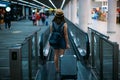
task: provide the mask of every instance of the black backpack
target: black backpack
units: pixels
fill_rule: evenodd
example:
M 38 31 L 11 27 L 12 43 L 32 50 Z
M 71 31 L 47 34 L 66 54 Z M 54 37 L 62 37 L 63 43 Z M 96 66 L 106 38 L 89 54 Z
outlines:
M 63 38 L 63 31 L 62 33 L 63 29 L 64 25 L 63 27 L 64 23 L 61 23 L 57 28 L 57 30 L 55 26 L 57 24 L 53 22 L 52 26 L 52 30 L 53 30 L 49 39 L 49 43 L 51 47 L 52 46 L 54 49 L 57 45 L 58 46 L 59 41 L 62 36 Z

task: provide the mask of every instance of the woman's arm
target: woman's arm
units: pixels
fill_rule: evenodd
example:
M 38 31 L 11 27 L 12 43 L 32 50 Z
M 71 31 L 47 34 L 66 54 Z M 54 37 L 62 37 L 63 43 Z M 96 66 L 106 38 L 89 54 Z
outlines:
M 67 30 L 68 27 L 66 22 L 64 25 L 64 33 L 66 44 L 66 48 L 70 48 L 68 40 L 68 30 L 67 32 L 68 28 Z

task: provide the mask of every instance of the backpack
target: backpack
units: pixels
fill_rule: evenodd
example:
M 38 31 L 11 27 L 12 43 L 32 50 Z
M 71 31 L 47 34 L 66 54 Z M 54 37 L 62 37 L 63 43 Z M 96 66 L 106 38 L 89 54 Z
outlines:
M 56 30 L 55 23 L 53 22 L 52 26 L 53 30 L 51 35 L 49 39 L 49 43 L 51 47 L 52 46 L 54 49 L 57 45 L 58 46 L 59 41 L 61 37 L 63 37 L 61 30 L 62 32 L 63 30 L 64 25 L 63 27 L 64 23 L 61 24 L 61 26 L 60 24 Z

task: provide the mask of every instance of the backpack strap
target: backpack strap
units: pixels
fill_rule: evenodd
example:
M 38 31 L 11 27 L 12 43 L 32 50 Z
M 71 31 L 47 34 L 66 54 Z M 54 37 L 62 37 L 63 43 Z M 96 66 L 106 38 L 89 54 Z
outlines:
M 62 32 L 64 26 L 64 22 L 63 22 L 59 25 L 57 25 L 54 21 L 52 24 L 53 32 Z M 57 26 L 59 27 L 54 27 Z

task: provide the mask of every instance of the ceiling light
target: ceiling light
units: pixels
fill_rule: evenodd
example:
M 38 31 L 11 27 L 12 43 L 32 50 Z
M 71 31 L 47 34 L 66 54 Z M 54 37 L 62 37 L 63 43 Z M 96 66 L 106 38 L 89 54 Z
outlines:
M 63 0 L 62 4 L 60 8 L 62 9 L 65 2 L 65 0 Z
M 29 2 L 21 0 L 17 0 L 19 1 L 27 4 L 28 2 L 29 4 Z
M 31 3 L 26 1 L 20 0 L 17 1 L 24 2 L 22 3 L 21 4 L 25 5 L 23 4 L 24 3 L 28 4 L 30 4 L 26 6 L 33 7 L 31 5 L 38 7 L 42 7 L 41 6 Z
M 0 2 L 0 7 L 6 7 L 6 5 L 5 4 L 1 4 Z
M 33 1 L 42 5 L 48 8 L 52 8 L 36 0 L 33 0 Z
M 56 7 L 51 0 L 48 1 L 53 5 L 54 8 L 56 8 Z
M 6 11 L 9 12 L 11 11 L 11 8 L 10 7 L 6 7 Z

